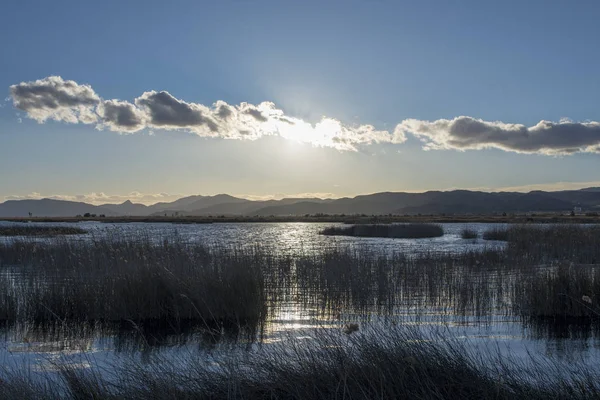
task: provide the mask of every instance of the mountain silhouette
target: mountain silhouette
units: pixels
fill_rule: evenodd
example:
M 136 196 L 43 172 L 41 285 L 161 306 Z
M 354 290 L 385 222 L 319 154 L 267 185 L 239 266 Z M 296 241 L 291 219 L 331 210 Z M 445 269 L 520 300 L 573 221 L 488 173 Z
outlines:
M 575 207 L 580 207 L 585 211 L 600 211 L 600 188 L 587 188 L 587 189 L 550 192 L 542 191 L 532 191 L 528 193 L 514 192 L 485 192 L 464 190 L 444 191 L 430 191 L 421 193 L 385 192 L 336 199 L 302 198 L 286 198 L 279 200 L 253 201 L 224 194 L 212 196 L 188 196 L 172 202 L 163 202 L 148 206 L 127 201 L 120 204 L 105 204 L 98 206 L 85 203 L 50 199 L 32 200 L 10 200 L 0 204 L 0 217 L 28 217 L 30 212 L 35 217 L 70 217 L 87 213 L 110 216 L 170 216 L 175 214 L 183 216 L 281 216 L 315 214 L 365 214 L 369 215 L 402 214 L 412 215 L 419 214 L 482 214 L 512 212 L 570 212 Z

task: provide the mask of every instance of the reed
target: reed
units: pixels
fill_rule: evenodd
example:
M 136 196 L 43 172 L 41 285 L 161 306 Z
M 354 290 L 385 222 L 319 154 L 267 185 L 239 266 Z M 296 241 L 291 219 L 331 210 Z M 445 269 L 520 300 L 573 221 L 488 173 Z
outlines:
M 188 321 L 207 326 L 259 326 L 264 322 L 266 310 L 265 279 L 262 268 L 275 270 L 273 259 L 258 249 L 212 248 L 196 244 L 187 244 L 174 236 L 157 245 L 146 238 L 122 240 L 103 238 L 77 242 L 57 239 L 42 242 L 18 241 L 0 245 L 0 264 L 12 266 L 9 273 L 0 274 L 0 285 L 3 289 L 0 299 L 0 316 L 11 322 L 30 322 L 36 324 L 52 322 L 162 324 L 176 327 Z
M 597 320 L 600 316 L 600 266 L 580 265 L 562 262 L 557 265 L 546 266 L 536 269 L 527 277 L 518 281 L 515 287 L 515 311 L 523 317 L 529 320 L 548 320 L 556 324 L 582 322 L 592 319 Z
M 508 241 L 509 235 L 510 232 L 508 228 L 494 228 L 484 232 L 482 236 L 484 240 Z
M 452 399 L 465 398 L 498 399 L 541 399 L 554 398 L 587 399 L 600 396 L 599 372 L 587 364 L 569 364 L 551 359 L 530 358 L 528 368 L 512 357 L 502 357 L 490 351 L 476 353 L 457 340 L 438 334 L 425 335 L 403 327 L 389 327 L 388 329 L 360 331 L 349 335 L 325 329 L 302 333 L 310 336 L 311 340 L 290 339 L 249 353 L 231 353 L 222 357 L 206 359 L 194 355 L 175 360 L 158 356 L 145 365 L 133 360 L 121 366 L 115 366 L 109 376 L 68 363 L 58 365 L 59 378 L 33 379 L 27 371 L 2 376 L 0 396 L 5 399 L 81 399 L 85 398 L 104 399 L 215 399 L 345 399 L 390 398 Z
M 79 227 L 69 226 L 53 226 L 27 225 L 22 225 L 0 226 L 0 236 L 11 237 L 50 237 L 64 235 L 76 235 L 89 233 L 87 231 Z
M 409 224 L 361 224 L 349 226 L 334 226 L 323 229 L 320 233 L 324 235 L 333 235 L 365 237 L 407 238 L 430 238 L 443 236 L 444 232 L 442 226 L 437 224 L 426 224 L 413 223 Z
M 461 234 L 461 238 L 464 239 L 477 239 L 479 236 L 478 232 L 476 230 L 468 228 L 466 228 L 462 230 Z

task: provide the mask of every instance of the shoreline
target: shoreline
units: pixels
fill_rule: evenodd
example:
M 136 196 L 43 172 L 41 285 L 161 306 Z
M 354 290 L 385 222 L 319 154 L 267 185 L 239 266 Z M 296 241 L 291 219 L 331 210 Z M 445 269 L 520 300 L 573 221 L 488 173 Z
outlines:
M 46 223 L 72 223 L 87 222 L 110 223 L 164 223 L 187 224 L 234 223 L 344 223 L 348 224 L 401 223 L 503 223 L 522 224 L 526 223 L 587 224 L 600 223 L 600 216 L 541 214 L 534 215 L 516 215 L 512 216 L 480 215 L 449 216 L 437 215 L 407 216 L 347 216 L 343 215 L 305 216 L 270 216 L 266 217 L 258 216 L 183 216 L 175 217 L 143 216 L 97 217 L 93 218 L 77 217 L 0 217 L 0 222 L 16 222 L 27 223 L 31 222 Z

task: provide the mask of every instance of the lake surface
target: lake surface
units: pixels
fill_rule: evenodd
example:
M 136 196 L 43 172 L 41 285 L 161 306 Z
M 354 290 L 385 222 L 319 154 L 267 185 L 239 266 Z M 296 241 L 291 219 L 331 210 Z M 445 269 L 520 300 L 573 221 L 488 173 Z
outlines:
M 503 353 L 526 358 L 528 352 L 571 360 L 593 360 L 600 356 L 600 339 L 592 332 L 567 327 L 554 334 L 542 333 L 539 328 L 524 325 L 520 319 L 502 312 L 484 317 L 470 316 L 454 317 L 444 310 L 433 307 L 423 310 L 417 316 L 409 310 L 396 309 L 392 314 L 380 315 L 376 312 L 360 313 L 344 311 L 334 318 L 325 317 L 317 310 L 301 307 L 292 302 L 279 307 L 276 314 L 270 318 L 262 338 L 256 343 L 238 343 L 233 346 L 254 348 L 292 339 L 310 340 L 310 330 L 317 328 L 340 332 L 345 323 L 352 322 L 374 329 L 384 329 L 388 324 L 413 326 L 424 331 L 438 329 L 476 349 L 493 347 Z M 259 245 L 272 249 L 279 254 L 293 256 L 312 253 L 339 246 L 366 248 L 370 251 L 383 254 L 399 253 L 408 255 L 453 252 L 478 251 L 503 247 L 505 243 L 478 239 L 461 239 L 461 232 L 465 227 L 477 231 L 480 237 L 483 232 L 502 225 L 485 223 L 455 224 L 441 224 L 445 232 L 443 237 L 427 239 L 399 239 L 326 236 L 318 234 L 324 227 L 342 224 L 320 223 L 240 223 L 186 224 L 143 223 L 109 224 L 93 222 L 83 222 L 74 224 L 50 224 L 55 225 L 73 225 L 89 230 L 89 234 L 70 236 L 66 240 L 89 240 L 103 236 L 132 237 L 146 236 L 158 243 L 177 234 L 186 242 L 225 246 L 243 247 Z M 3 329 L 0 339 L 0 361 L 6 366 L 29 366 L 31 370 L 48 372 L 53 370 L 57 362 L 69 361 L 84 368 L 92 368 L 133 358 L 149 363 L 154 354 L 162 354 L 173 359 L 184 359 L 181 355 L 197 354 L 213 358 L 214 354 L 233 345 L 225 342 L 210 343 L 197 334 L 159 338 L 153 343 L 132 341 L 115 333 L 108 335 L 100 331 L 91 331 L 84 334 L 73 334 L 66 331 L 56 334 L 43 335 L 33 329 Z M 8 242 L 15 238 L 0 238 Z M 14 224 L 0 221 L 0 225 Z
M 480 250 L 503 246 L 504 242 L 488 241 L 481 239 L 461 239 L 461 231 L 467 227 L 481 234 L 493 227 L 502 227 L 506 224 L 473 223 L 469 224 L 458 223 L 442 224 L 445 233 L 442 237 L 421 239 L 367 238 L 319 235 L 320 231 L 329 226 L 344 226 L 339 223 L 226 223 L 200 224 L 144 223 L 108 224 L 97 222 L 83 222 L 79 223 L 29 223 L 28 225 L 76 226 L 88 230 L 89 234 L 70 236 L 69 240 L 82 240 L 109 235 L 120 237 L 138 237 L 142 234 L 158 242 L 174 234 L 181 236 L 184 241 L 227 246 L 247 246 L 260 245 L 269 247 L 281 254 L 295 255 L 336 246 L 357 246 L 366 247 L 371 251 L 388 253 L 397 252 L 408 254 L 428 252 L 458 252 L 472 250 Z M 19 223 L 0 221 L 0 226 L 11 226 Z M 11 240 L 8 238 L 0 238 L 0 240 Z

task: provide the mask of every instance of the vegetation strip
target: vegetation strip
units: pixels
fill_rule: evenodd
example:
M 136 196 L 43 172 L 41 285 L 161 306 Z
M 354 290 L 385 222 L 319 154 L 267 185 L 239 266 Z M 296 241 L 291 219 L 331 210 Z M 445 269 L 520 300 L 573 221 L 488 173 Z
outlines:
M 335 236 L 379 237 L 390 238 L 430 238 L 443 236 L 444 232 L 442 226 L 438 224 L 416 224 L 371 224 L 347 226 L 334 226 L 323 229 L 320 233 L 324 235 Z
M 69 226 L 51 226 L 29 225 L 23 225 L 21 226 L 13 225 L 11 226 L 0 226 L 0 236 L 16 236 L 25 237 L 40 236 L 47 237 L 63 235 L 72 235 L 89 233 L 82 228 Z

